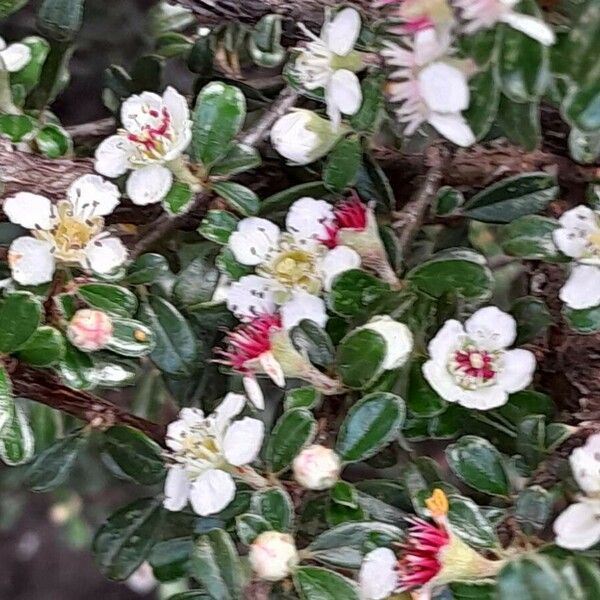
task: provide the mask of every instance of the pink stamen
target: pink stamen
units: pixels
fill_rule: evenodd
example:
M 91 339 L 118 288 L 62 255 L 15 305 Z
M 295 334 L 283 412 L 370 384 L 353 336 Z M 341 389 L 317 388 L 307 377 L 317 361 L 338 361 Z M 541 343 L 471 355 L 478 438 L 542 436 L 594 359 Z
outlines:
M 128 140 L 143 146 L 146 151 L 156 150 L 162 138 L 171 139 L 171 135 L 168 131 L 171 123 L 171 118 L 166 108 L 162 108 L 162 118 L 158 127 L 154 128 L 147 124 L 142 127 L 142 132 L 139 134 L 130 133 L 126 136 Z M 159 112 L 153 109 L 149 111 L 150 115 L 155 118 L 159 116 Z
M 367 208 L 362 202 L 354 190 L 350 198 L 340 203 L 334 209 L 336 221 L 334 225 L 326 225 L 326 236 L 320 241 L 329 248 L 335 248 L 339 243 L 337 237 L 340 229 L 352 229 L 358 231 L 363 231 L 367 225 Z
M 493 358 L 487 351 L 471 350 L 460 350 L 455 353 L 454 359 L 460 370 L 465 374 L 471 377 L 487 381 L 495 377 L 496 373 L 493 367 Z

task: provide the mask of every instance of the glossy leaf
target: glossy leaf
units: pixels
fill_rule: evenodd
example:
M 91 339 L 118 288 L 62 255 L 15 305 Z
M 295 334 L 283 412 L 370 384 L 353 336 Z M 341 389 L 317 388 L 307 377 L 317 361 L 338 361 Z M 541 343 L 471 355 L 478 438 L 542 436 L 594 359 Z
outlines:
M 197 231 L 208 240 L 224 245 L 227 244 L 230 235 L 236 230 L 239 220 L 236 216 L 229 212 L 224 210 L 209 210 Z
M 271 530 L 275 530 L 285 532 L 290 531 L 293 525 L 294 513 L 294 507 L 291 499 L 289 495 L 285 490 L 277 488 L 272 488 L 255 492 L 252 496 L 251 505 L 251 510 L 265 519 L 269 525 Z
M 543 260 L 550 262 L 565 262 L 570 260 L 558 250 L 553 240 L 553 232 L 560 227 L 559 223 L 554 219 L 538 215 L 527 215 L 512 222 L 501 231 L 500 240 L 503 249 L 507 254 L 521 258 Z
M 522 600 L 541 600 L 547 598 L 567 598 L 567 591 L 560 575 L 549 559 L 541 556 L 532 555 L 516 558 L 508 562 L 500 572 L 497 581 L 497 592 L 500 598 L 512 598 Z
M 79 286 L 78 293 L 81 297 L 89 306 L 117 316 L 130 317 L 134 314 L 138 306 L 138 301 L 136 296 L 130 291 L 123 287 L 111 284 L 101 283 L 87 283 Z
M 352 269 L 339 274 L 333 281 L 331 291 L 329 295 L 329 305 L 334 312 L 341 316 L 351 318 L 363 314 L 369 305 L 383 296 L 389 289 L 389 285 L 370 274 L 358 269 Z
M 485 517 L 478 506 L 469 498 L 452 494 L 449 498 L 449 507 L 448 520 L 454 533 L 455 533 L 471 546 L 486 548 L 498 547 L 499 543 L 492 525 Z
M 502 95 L 501 95 L 498 109 L 497 122 L 511 142 L 521 147 L 527 151 L 533 151 L 539 146 L 541 139 L 541 128 L 539 116 L 539 106 L 537 102 L 530 102 L 520 103 L 514 102 Z
M 175 181 L 167 194 L 162 201 L 162 204 L 168 214 L 173 216 L 182 214 L 186 212 L 191 208 L 194 199 L 194 195 L 188 184 L 180 181 Z
M 356 389 L 364 389 L 381 374 L 383 364 L 387 351 L 387 346 L 383 337 L 375 331 L 359 329 L 350 333 L 343 339 L 338 347 L 336 359 L 336 370 L 339 374 L 344 385 Z
M 233 182 L 220 182 L 213 185 L 214 192 L 223 197 L 228 204 L 235 210 L 244 216 L 249 216 L 256 215 L 259 210 L 259 206 L 260 202 L 258 196 L 250 189 L 240 184 Z
M 41 316 L 41 305 L 32 294 L 25 292 L 12 292 L 7 295 L 0 306 L 0 352 L 5 353 L 13 352 L 22 348 L 38 328 Z
M 44 367 L 52 365 L 59 361 L 64 356 L 66 347 L 64 337 L 58 330 L 50 326 L 44 325 L 39 327 L 21 348 L 18 354 L 19 359 L 38 367 Z
M 266 451 L 266 460 L 271 471 L 275 473 L 285 470 L 291 463 L 300 450 L 311 443 L 316 432 L 316 422 L 312 414 L 307 409 L 297 408 L 285 412 L 275 425 L 269 439 Z
M 254 147 L 239 143 L 234 143 L 224 157 L 220 159 L 218 163 L 213 166 L 211 170 L 211 175 L 216 175 L 221 176 L 226 175 L 230 176 L 259 167 L 262 161 L 259 153 Z
M 123 356 L 136 357 L 144 356 L 150 353 L 155 347 L 155 337 L 152 330 L 137 320 L 120 318 L 116 318 L 112 320 L 113 326 L 113 333 L 105 348 Z
M 342 192 L 352 185 L 356 179 L 361 160 L 362 151 L 360 141 L 358 136 L 350 136 L 340 141 L 329 154 L 324 168 L 323 175 L 324 182 L 327 188 L 336 192 Z
M 347 578 L 327 569 L 319 567 L 302 566 L 297 569 L 294 574 L 294 582 L 300 597 L 306 600 L 360 600 L 360 593 L 357 584 Z

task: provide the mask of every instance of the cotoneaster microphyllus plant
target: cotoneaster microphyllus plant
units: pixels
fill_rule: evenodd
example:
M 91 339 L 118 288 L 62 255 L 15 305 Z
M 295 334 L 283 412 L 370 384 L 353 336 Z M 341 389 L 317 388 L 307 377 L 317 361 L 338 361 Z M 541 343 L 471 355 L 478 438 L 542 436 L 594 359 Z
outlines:
M 102 575 L 165 600 L 499 600 L 600 598 L 600 425 L 600 245 L 598 0 L 425 0 L 196 2 L 156 0 L 140 11 L 127 1 L 102 15 L 83 0 L 0 0 L 0 98 L 0 462 L 0 505 L 6 534 L 20 540 L 43 502 L 62 543 L 87 541 Z M 69 576 L 36 581 L 38 554 L 16 563 L 6 547 L 3 564 L 7 597 L 46 595 L 71 600 Z M 29 490 L 46 494 L 31 511 Z M 27 18 L 12 16 L 27 3 Z M 79 591 L 89 589 L 78 572 Z

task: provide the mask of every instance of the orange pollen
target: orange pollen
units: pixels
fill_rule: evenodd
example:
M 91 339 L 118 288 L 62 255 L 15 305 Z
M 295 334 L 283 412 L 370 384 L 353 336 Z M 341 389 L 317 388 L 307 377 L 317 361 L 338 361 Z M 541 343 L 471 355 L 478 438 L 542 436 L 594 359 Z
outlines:
M 436 488 L 428 499 L 426 499 L 425 504 L 433 518 L 440 518 L 445 516 L 448 514 L 449 506 L 448 500 L 443 490 Z

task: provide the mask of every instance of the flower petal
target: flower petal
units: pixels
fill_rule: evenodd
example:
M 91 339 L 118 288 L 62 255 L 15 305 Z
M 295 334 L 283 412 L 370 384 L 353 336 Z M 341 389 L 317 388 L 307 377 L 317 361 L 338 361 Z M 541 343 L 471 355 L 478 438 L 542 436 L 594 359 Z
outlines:
M 13 279 L 23 285 L 37 285 L 51 281 L 55 268 L 55 261 L 52 253 L 53 247 L 50 242 L 29 237 L 21 237 L 16 239 L 11 243 L 8 254 L 8 262 L 11 269 Z
M 280 308 L 280 312 L 284 329 L 288 330 L 297 325 L 304 319 L 308 319 L 316 323 L 320 327 L 324 327 L 328 319 L 325 303 L 322 299 L 303 290 L 297 290 L 293 294 L 291 299 Z
M 215 422 L 216 427 L 219 432 L 223 433 L 226 429 L 233 418 L 237 416 L 243 409 L 246 403 L 246 399 L 244 395 L 236 393 L 230 392 L 224 397 L 221 403 L 212 414 L 211 417 Z
M 349 7 L 341 10 L 336 14 L 332 21 L 326 24 L 322 32 L 321 36 L 327 45 L 329 50 L 338 55 L 346 55 L 353 49 L 361 30 L 361 17 L 357 10 Z
M 351 269 L 360 267 L 361 261 L 359 254 L 354 250 L 346 246 L 338 246 L 328 252 L 320 262 L 319 267 L 325 290 L 329 291 L 335 277 L 341 273 Z
M 475 143 L 476 139 L 470 127 L 464 118 L 460 113 L 451 113 L 445 114 L 433 112 L 427 117 L 427 121 L 444 137 L 455 144 L 462 147 L 467 147 Z
M 1 69 L 11 72 L 17 72 L 26 66 L 31 59 L 31 50 L 27 45 L 20 43 L 14 43 L 0 51 L 0 69 Z
M 181 511 L 186 505 L 188 500 L 190 489 L 190 484 L 184 467 L 180 465 L 174 465 L 169 468 L 166 476 L 164 489 L 165 497 L 163 501 L 164 508 L 170 511 Z
M 148 122 L 156 118 L 151 116 L 150 111 L 155 112 L 160 114 L 162 108 L 163 102 L 162 98 L 153 92 L 144 92 L 138 95 L 132 95 L 124 101 L 121 107 L 121 122 L 127 131 L 136 134 L 140 133 Z
M 242 381 L 246 394 L 253 405 L 259 410 L 263 410 L 265 406 L 264 400 L 264 396 L 260 385 L 255 377 L 249 376 L 244 376 Z
M 169 85 L 165 90 L 162 97 L 163 104 L 167 109 L 171 118 L 171 123 L 174 129 L 178 131 L 190 125 L 191 123 L 189 119 L 189 109 L 187 101 L 184 96 L 179 93 L 176 89 Z
M 170 189 L 173 182 L 173 176 L 171 171 L 162 165 L 153 164 L 134 171 L 130 174 L 126 184 L 126 190 L 129 197 L 134 204 L 142 206 L 159 202 L 166 196 Z
M 225 458 L 229 464 L 236 466 L 241 466 L 246 465 L 254 461 L 258 455 L 263 442 L 264 432 L 264 424 L 260 420 L 248 417 L 244 418 L 231 424 L 227 430 L 223 443 L 223 451 Z
M 335 221 L 334 211 L 332 205 L 323 200 L 318 200 L 308 197 L 303 197 L 293 203 L 288 211 L 286 219 L 286 230 L 293 235 L 296 241 L 300 243 L 308 243 L 327 239 L 329 230 L 334 227 Z
M 282 389 L 285 385 L 285 375 L 280 364 L 272 353 L 273 352 L 264 352 L 259 357 L 260 364 L 263 370 L 276 385 Z
M 262 314 L 272 314 L 276 312 L 275 293 L 277 287 L 276 283 L 269 279 L 255 275 L 248 275 L 241 277 L 237 282 L 232 282 L 227 291 L 226 300 L 228 309 L 235 314 L 237 318 L 243 321 L 250 320 Z
M 568 256 L 579 258 L 584 254 L 588 244 L 588 240 L 589 236 L 600 232 L 600 228 L 598 222 L 598 217 L 594 211 L 587 206 L 581 205 L 564 213 L 559 220 L 561 227 L 553 232 L 553 239 L 559 250 Z
M 102 141 L 96 150 L 95 155 L 95 170 L 102 175 L 109 177 L 117 177 L 125 173 L 131 166 L 129 162 L 129 158 L 134 150 L 133 146 L 123 135 L 113 135 Z
M 497 376 L 497 383 L 509 393 L 514 393 L 527 387 L 532 381 L 536 366 L 536 361 L 535 356 L 532 352 L 522 349 L 515 349 L 503 353 L 502 360 L 502 367 Z
M 600 268 L 595 266 L 583 265 L 577 265 L 572 270 L 568 279 L 559 292 L 559 298 L 572 309 L 584 309 L 593 307 L 600 304 Z
M 500 20 L 508 24 L 515 29 L 534 39 L 544 45 L 548 46 L 554 44 L 555 40 L 555 36 L 553 30 L 545 23 L 540 19 L 530 16 L 510 11 L 501 16 Z
M 596 500 L 580 502 L 571 505 L 564 510 L 555 521 L 553 527 L 556 537 L 555 541 L 557 545 L 567 549 L 576 550 L 585 550 L 596 544 L 600 539 L 600 502 Z
M 445 321 L 444 325 L 438 331 L 429 343 L 428 348 L 429 354 L 434 361 L 445 365 L 449 358 L 450 354 L 454 352 L 460 343 L 460 338 L 465 334 L 463 325 L 458 321 L 454 319 L 450 319 Z
M 418 76 L 422 97 L 430 109 L 435 112 L 446 113 L 456 113 L 466 109 L 469 105 L 469 99 L 470 95 L 466 75 L 457 68 L 442 62 L 436 62 L 424 68 Z
M 236 487 L 233 478 L 227 473 L 221 470 L 215 469 L 210 469 L 204 473 L 192 483 L 190 494 L 190 502 L 195 513 L 201 516 L 207 516 L 221 511 L 232 501 L 235 495 Z
M 470 337 L 481 342 L 482 346 L 487 350 L 497 350 L 506 348 L 512 344 L 516 338 L 516 321 L 511 315 L 502 311 L 493 305 L 479 309 L 465 322 L 465 330 Z
M 49 199 L 40 195 L 27 192 L 20 192 L 6 199 L 2 207 L 5 214 L 11 222 L 31 230 L 37 229 L 48 230 L 51 226 L 51 216 L 52 206 Z
M 382 367 L 385 370 L 397 369 L 406 363 L 413 348 L 413 337 L 409 328 L 403 323 L 398 322 L 388 316 L 375 316 L 363 327 L 374 331 L 382 336 L 386 344 L 386 355 Z
M 588 438 L 584 446 L 574 449 L 569 458 L 572 472 L 581 490 L 591 495 L 600 492 L 600 434 L 594 434 Z
M 102 234 L 92 240 L 84 249 L 89 268 L 93 271 L 100 274 L 106 274 L 111 273 L 126 262 L 128 254 L 127 249 L 121 241 L 121 240 L 115 237 L 108 237 Z
M 397 559 L 393 551 L 387 548 L 378 548 L 370 552 L 365 556 L 359 571 L 358 579 L 361 592 L 361 597 L 365 600 L 383 600 L 392 594 L 398 586 Z
M 250 217 L 240 221 L 236 231 L 232 233 L 229 239 L 228 244 L 237 261 L 245 265 L 255 266 L 263 262 L 272 251 L 276 249 L 279 240 L 280 232 L 279 228 L 272 222 L 262 218 L 254 217 Z
M 114 208 L 119 204 L 120 196 L 117 186 L 97 175 L 92 174 L 88 174 L 76 179 L 69 187 L 67 192 L 67 196 L 73 207 L 76 214 L 86 219 L 96 216 L 105 216 L 113 212 Z
M 359 80 L 356 74 L 348 70 L 341 69 L 334 72 L 327 85 L 325 92 L 325 97 L 328 108 L 332 105 L 340 112 L 347 115 L 354 115 L 359 109 L 362 102 L 362 93 Z M 335 126 L 337 124 L 331 114 L 329 115 Z
M 444 55 L 448 51 L 451 41 L 450 31 L 442 32 L 433 27 L 429 27 L 415 33 L 413 47 L 413 56 L 405 56 L 404 62 L 408 62 L 407 66 L 412 66 L 412 60 L 418 66 L 422 66 L 439 58 Z M 410 61 L 405 60 L 410 57 Z

